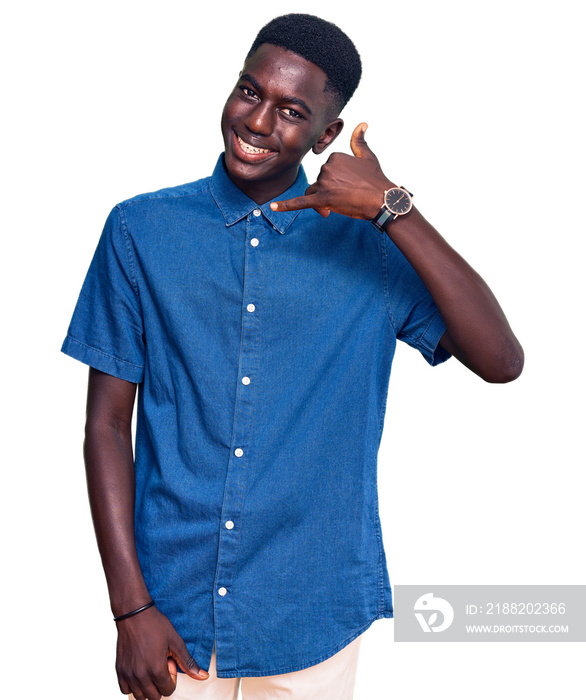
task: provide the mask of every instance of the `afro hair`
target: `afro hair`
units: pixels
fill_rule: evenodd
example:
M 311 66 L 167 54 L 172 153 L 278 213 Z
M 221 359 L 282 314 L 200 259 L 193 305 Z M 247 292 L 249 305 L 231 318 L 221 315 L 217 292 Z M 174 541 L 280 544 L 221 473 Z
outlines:
M 345 106 L 354 93 L 360 81 L 362 68 L 360 56 L 354 44 L 344 32 L 332 23 L 312 15 L 295 13 L 280 16 L 272 20 L 261 29 L 248 52 L 247 59 L 263 44 L 271 44 L 293 52 L 318 66 L 327 75 L 326 91 L 333 93 L 338 113 Z

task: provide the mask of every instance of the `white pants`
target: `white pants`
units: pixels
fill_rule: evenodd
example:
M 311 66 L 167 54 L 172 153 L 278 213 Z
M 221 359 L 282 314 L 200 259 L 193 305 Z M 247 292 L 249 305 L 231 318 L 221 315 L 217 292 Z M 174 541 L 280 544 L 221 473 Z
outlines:
M 331 657 L 318 664 L 302 670 L 289 673 L 270 676 L 234 678 L 218 678 L 216 674 L 215 647 L 212 653 L 208 679 L 200 682 L 182 673 L 178 674 L 176 691 L 170 697 L 174 700 L 237 700 L 240 686 L 242 700 L 352 700 L 354 690 L 361 635 Z

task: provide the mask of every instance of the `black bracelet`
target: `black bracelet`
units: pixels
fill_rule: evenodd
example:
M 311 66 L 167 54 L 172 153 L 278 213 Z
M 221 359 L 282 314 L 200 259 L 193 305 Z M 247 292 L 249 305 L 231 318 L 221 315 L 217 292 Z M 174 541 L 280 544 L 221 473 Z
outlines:
M 155 605 L 154 601 L 152 599 L 149 603 L 135 610 L 130 612 L 114 618 L 115 623 L 125 619 L 135 615 L 146 610 Z

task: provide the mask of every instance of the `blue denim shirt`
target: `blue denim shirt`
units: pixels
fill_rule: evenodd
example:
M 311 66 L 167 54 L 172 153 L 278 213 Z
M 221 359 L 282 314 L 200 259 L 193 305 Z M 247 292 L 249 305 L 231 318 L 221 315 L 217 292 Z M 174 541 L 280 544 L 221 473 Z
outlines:
M 418 349 L 432 365 L 450 357 L 437 343 L 446 328 L 423 283 L 387 235 L 378 233 L 369 223 L 332 214 L 326 220 L 312 210 L 280 213 L 254 203 L 228 179 L 221 156 L 210 178 L 126 200 L 111 211 L 80 294 L 62 351 L 93 367 L 139 385 L 135 455 L 136 481 L 135 541 L 146 584 L 158 608 L 169 617 L 198 664 L 207 670 L 215 641 L 218 677 L 278 675 L 312 666 L 332 656 L 380 618 L 394 616 L 379 517 L 377 490 L 377 456 L 384 418 L 391 365 L 397 337 Z M 297 181 L 279 200 L 303 194 L 308 182 L 301 168 Z

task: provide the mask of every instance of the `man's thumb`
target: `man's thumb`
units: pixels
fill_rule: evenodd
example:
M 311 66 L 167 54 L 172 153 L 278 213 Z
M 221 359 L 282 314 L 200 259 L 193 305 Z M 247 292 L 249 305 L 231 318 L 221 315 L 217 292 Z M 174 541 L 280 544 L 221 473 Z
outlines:
M 351 138 L 350 144 L 354 157 L 376 159 L 376 157 L 369 147 L 364 138 L 364 133 L 368 127 L 368 123 L 362 122 L 354 129 Z
M 199 667 L 195 660 L 190 655 L 182 639 L 180 648 L 175 650 L 171 650 L 171 656 L 177 663 L 182 670 L 191 677 L 200 680 L 204 680 L 209 677 L 209 673 Z

